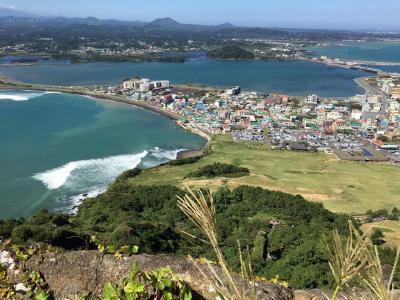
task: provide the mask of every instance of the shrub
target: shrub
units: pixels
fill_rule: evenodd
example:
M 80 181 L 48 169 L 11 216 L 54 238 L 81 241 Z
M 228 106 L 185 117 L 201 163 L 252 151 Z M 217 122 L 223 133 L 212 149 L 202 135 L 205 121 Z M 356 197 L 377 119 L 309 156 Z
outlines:
M 249 174 L 249 170 L 246 168 L 244 168 L 229 164 L 215 163 L 214 164 L 205 166 L 200 168 L 196 171 L 189 174 L 189 177 L 208 177 L 208 178 L 220 176 L 231 177 L 240 177 Z
M 142 170 L 139 168 L 133 168 L 135 169 L 128 170 L 121 174 L 117 179 L 118 180 L 128 179 L 133 178 L 137 176 L 141 173 Z
M 173 166 L 179 166 L 189 164 L 193 164 L 197 162 L 203 157 L 200 156 L 196 156 L 198 157 L 192 157 L 175 160 L 172 160 L 168 162 L 168 165 Z
M 24 225 L 20 225 L 14 228 L 11 233 L 11 236 L 14 242 L 19 243 L 25 243 L 33 237 L 33 233 L 31 229 L 31 226 L 26 224 L 22 224 Z
M 13 228 L 14 228 L 19 225 L 24 221 L 22 220 L 0 220 L 0 239 L 3 239 L 10 238 Z
M 385 243 L 383 239 L 384 235 L 382 231 L 379 229 L 374 229 L 373 233 L 371 235 L 371 241 L 373 245 L 381 245 Z

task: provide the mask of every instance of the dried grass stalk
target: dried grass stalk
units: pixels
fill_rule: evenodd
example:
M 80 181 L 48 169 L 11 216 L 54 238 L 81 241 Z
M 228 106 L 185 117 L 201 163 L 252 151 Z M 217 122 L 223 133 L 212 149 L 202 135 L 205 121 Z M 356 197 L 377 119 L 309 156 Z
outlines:
M 371 264 L 368 259 L 367 252 L 369 241 L 364 234 L 362 237 L 355 228 L 352 222 L 349 220 L 349 235 L 345 242 L 342 239 L 337 230 L 333 230 L 333 242 L 331 246 L 327 243 L 326 244 L 329 256 L 329 265 L 336 282 L 336 288 L 331 300 L 336 299 L 339 292 L 344 286 L 348 286 L 349 282 L 361 274 L 362 271 L 369 268 Z
M 377 246 L 371 247 L 367 250 L 368 259 L 372 262 L 372 266 L 366 271 L 363 277 L 364 282 L 370 290 L 375 298 L 381 300 L 394 300 L 394 275 L 398 264 L 400 253 L 400 248 L 397 249 L 396 257 L 394 263 L 392 271 L 388 282 L 386 283 L 384 279 L 384 275 L 382 265 L 379 254 Z
M 219 246 L 217 235 L 216 214 L 215 203 L 212 194 L 208 191 L 205 195 L 201 190 L 196 192 L 188 189 L 188 193 L 182 197 L 178 196 L 178 206 L 182 211 L 206 236 L 216 255 L 220 267 L 222 271 L 222 276 L 220 276 L 213 266 L 207 261 L 208 268 L 212 276 L 207 275 L 201 267 L 196 262 L 196 266 L 204 279 L 210 282 L 217 295 L 227 300 L 257 300 L 257 295 L 255 283 L 253 279 L 251 264 L 250 261 L 248 265 L 244 262 L 242 253 L 240 249 L 240 245 L 238 243 L 242 275 L 243 279 L 251 280 L 252 288 L 242 288 L 242 290 L 238 287 L 234 279 L 222 252 Z

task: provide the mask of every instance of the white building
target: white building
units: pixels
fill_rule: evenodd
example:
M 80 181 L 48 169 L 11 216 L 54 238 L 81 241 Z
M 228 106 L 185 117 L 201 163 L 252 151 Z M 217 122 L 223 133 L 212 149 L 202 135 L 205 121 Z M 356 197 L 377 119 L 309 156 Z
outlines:
M 131 80 L 125 80 L 127 81 L 123 81 L 122 84 L 122 89 L 125 90 L 130 90 L 134 88 L 134 82 Z
M 157 89 L 165 88 L 169 88 L 170 86 L 170 81 L 165 80 L 159 81 L 152 81 L 149 79 L 143 79 L 139 80 L 131 79 L 130 80 L 126 80 L 122 82 L 122 88 L 124 91 L 133 90 L 141 92 L 148 92 Z
M 239 95 L 241 92 L 241 87 L 239 86 L 237 86 L 226 90 L 225 93 L 230 96 L 237 95 Z
M 313 95 L 309 95 L 306 100 L 307 103 L 316 104 L 318 103 L 319 99 L 320 99 L 318 95 L 314 94 Z
M 362 114 L 363 113 L 359 110 L 353 109 L 351 113 L 351 118 L 355 120 L 361 120 Z

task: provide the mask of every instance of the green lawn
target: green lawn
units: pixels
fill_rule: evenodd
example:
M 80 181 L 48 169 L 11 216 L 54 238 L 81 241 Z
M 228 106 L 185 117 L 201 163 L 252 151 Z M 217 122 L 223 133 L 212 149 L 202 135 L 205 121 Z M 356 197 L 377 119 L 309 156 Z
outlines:
M 392 166 L 380 164 L 340 161 L 329 155 L 317 153 L 305 153 L 271 150 L 262 145 L 247 143 L 236 143 L 226 136 L 218 136 L 212 143 L 212 153 L 194 164 L 173 167 L 165 166 L 143 171 L 142 174 L 132 180 L 132 184 L 159 184 L 166 183 L 195 186 L 208 186 L 215 188 L 224 184 L 232 187 L 240 185 L 252 185 L 304 196 L 308 200 L 321 202 L 329 209 L 336 212 L 363 213 L 369 209 L 376 210 L 382 208 L 390 209 L 399 204 L 400 198 L 400 168 Z M 189 173 L 213 162 L 229 163 L 248 168 L 252 174 L 241 178 L 195 179 L 184 178 Z

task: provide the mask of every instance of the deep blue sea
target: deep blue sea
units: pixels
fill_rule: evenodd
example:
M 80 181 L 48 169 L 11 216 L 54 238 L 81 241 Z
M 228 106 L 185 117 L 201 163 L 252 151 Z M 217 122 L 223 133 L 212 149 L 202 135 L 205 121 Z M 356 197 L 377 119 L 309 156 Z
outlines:
M 92 99 L 74 95 L 25 91 L 0 91 L 0 218 L 27 216 L 44 207 L 54 210 L 72 211 L 86 193 L 93 196 L 105 190 L 115 177 L 124 171 L 138 166 L 150 167 L 175 158 L 179 149 L 198 149 L 206 142 L 202 138 L 182 129 L 174 122 L 158 114 L 124 104 Z

